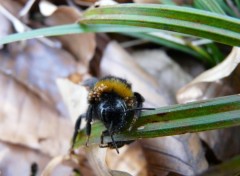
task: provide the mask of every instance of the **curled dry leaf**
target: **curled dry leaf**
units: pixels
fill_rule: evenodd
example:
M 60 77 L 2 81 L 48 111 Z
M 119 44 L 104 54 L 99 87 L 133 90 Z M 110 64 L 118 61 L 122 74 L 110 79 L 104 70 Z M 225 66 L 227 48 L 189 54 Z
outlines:
M 55 156 L 61 154 L 67 153 L 70 146 L 70 140 L 72 135 L 73 129 L 73 125 L 67 120 L 61 117 L 54 107 L 50 106 L 44 101 L 35 93 L 19 82 L 8 76 L 4 74 L 0 74 L 0 93 L 1 91 L 0 100 L 0 104 L 2 105 L 0 109 L 0 140 L 11 143 L 24 145 L 29 147 L 40 151 L 51 156 Z
M 198 135 L 180 135 L 182 136 L 166 137 L 144 140 L 141 141 L 146 157 L 149 170 L 148 171 L 149 174 L 161 175 L 166 175 L 173 172 L 178 174 L 187 175 L 195 175 L 207 169 L 208 165 L 205 158 L 203 149 L 200 142 Z M 146 101 L 145 105 L 152 107 L 156 107 L 163 106 L 167 104 L 165 100 L 162 95 L 163 91 L 159 90 L 159 86 L 157 81 L 151 76 L 133 60 L 133 58 L 116 43 L 112 41 L 107 47 L 104 54 L 102 59 L 101 64 L 102 75 L 107 75 L 109 74 L 119 76 L 128 79 L 132 84 L 133 90 L 138 92 L 142 94 Z M 136 173 L 136 170 L 129 172 L 130 173 Z M 111 162 L 111 158 L 109 158 L 107 163 Z M 119 165 L 123 164 L 120 161 L 118 164 Z M 116 165 L 115 168 L 120 167 Z
M 64 48 L 70 52 L 80 63 L 84 66 L 81 71 L 82 73 L 87 71 L 89 64 L 89 62 L 93 56 L 95 52 L 96 44 L 95 38 L 95 34 L 91 33 L 88 33 L 84 34 L 74 34 L 65 36 L 61 36 L 57 37 L 56 38 L 60 40 Z M 79 11 L 76 8 L 64 6 L 62 6 L 57 8 L 57 9 L 52 15 L 47 18 L 46 17 L 45 23 L 49 26 L 53 26 L 67 24 L 75 23 L 76 22 L 80 19 L 81 15 Z
M 200 75 L 187 85 L 178 91 L 177 98 L 180 103 L 185 103 L 191 101 L 202 100 L 215 97 L 229 95 L 239 93 L 240 91 L 239 87 L 240 83 L 239 79 L 240 73 L 240 68 L 239 64 L 240 60 L 240 47 L 234 47 L 232 51 L 223 62 L 211 69 L 206 71 Z M 204 140 L 213 152 L 218 160 L 225 160 L 235 155 L 240 153 L 240 143 L 238 139 L 239 127 L 234 127 L 227 129 L 215 130 L 207 132 L 203 132 L 199 133 L 200 137 Z M 231 144 L 231 150 L 229 150 L 229 144 Z
M 77 63 L 70 54 L 63 50 L 55 48 L 50 48 L 41 43 L 36 40 L 29 40 L 24 44 L 20 46 L 19 43 L 13 43 L 9 45 L 7 50 L 0 53 L 0 70 L 7 74 L 10 74 L 37 94 L 49 104 L 54 104 L 58 110 L 62 115 L 67 117 L 69 116 L 65 106 L 62 101 L 61 97 L 58 91 L 56 84 L 56 78 L 63 77 L 67 77 L 71 74 L 77 72 Z
M 49 161 L 50 157 L 38 151 L 34 150 L 18 145 L 12 145 L 8 143 L 8 144 L 1 142 L 0 145 L 0 175 L 7 176 L 13 176 L 17 175 L 20 176 L 27 175 L 31 175 L 31 174 L 34 170 L 38 176 L 39 176 L 43 169 Z M 69 167 L 61 165 L 60 165 L 52 172 L 51 176 L 61 176 L 70 175 L 72 171 L 73 170 Z
M 233 75 L 230 74 L 235 70 L 236 70 L 238 65 L 239 65 L 240 59 L 240 48 L 238 47 L 234 47 L 230 54 L 227 57 L 222 63 L 218 65 L 211 69 L 204 72 L 187 85 L 182 88 L 178 91 L 177 98 L 178 102 L 180 103 L 184 103 L 198 100 L 211 98 L 219 96 L 227 95 L 232 94 L 230 93 L 234 91 L 233 89 L 238 89 L 238 86 L 234 86 L 234 88 L 232 88 L 232 85 L 227 84 L 226 86 L 225 81 L 229 80 L 229 79 L 236 78 L 236 73 Z M 222 79 L 228 77 L 228 79 L 226 80 L 222 80 Z

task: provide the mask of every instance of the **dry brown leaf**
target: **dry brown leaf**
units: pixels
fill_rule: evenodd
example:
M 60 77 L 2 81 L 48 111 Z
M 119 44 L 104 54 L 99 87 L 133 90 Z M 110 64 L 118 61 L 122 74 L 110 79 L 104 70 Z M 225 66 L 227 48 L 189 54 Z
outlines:
M 145 105 L 149 107 L 161 106 L 166 105 L 165 99 L 163 98 L 162 94 L 162 90 L 159 90 L 158 83 L 153 77 L 144 71 L 137 63 L 133 61 L 133 59 L 120 45 L 115 42 L 110 42 L 112 43 L 109 43 L 105 50 L 103 57 L 100 64 L 101 76 L 112 75 L 113 75 L 127 79 L 132 85 L 134 91 L 141 93 L 146 100 L 146 101 Z
M 117 154 L 115 150 L 108 150 L 107 155 L 106 162 L 109 168 L 112 170 L 125 171 L 123 172 L 131 173 L 132 176 L 138 176 L 136 175 L 146 176 L 147 174 L 147 168 L 146 170 L 147 164 L 145 158 L 143 154 L 142 149 L 138 142 L 135 142 L 127 146 L 126 145 L 123 147 L 119 149 L 119 154 Z
M 36 93 L 42 97 L 47 103 L 55 105 L 55 106 L 62 115 L 68 117 L 69 115 L 58 91 L 56 84 L 56 78 L 63 77 L 67 77 L 71 74 L 77 72 L 77 64 L 73 58 L 70 54 L 63 50 L 54 48 L 50 48 L 41 43 L 36 40 L 29 40 L 24 44 L 20 46 L 19 43 L 13 43 L 9 45 L 7 50 L 0 53 L 0 69 L 5 73 L 13 75 L 16 79 L 23 83 L 29 88 Z
M 111 175 L 107 166 L 105 162 L 105 160 L 107 148 L 105 148 L 99 149 L 99 147 L 96 143 L 95 145 L 90 145 L 92 146 L 86 147 L 84 148 L 86 153 L 87 158 L 90 164 L 93 169 L 94 173 L 99 176 L 111 176 Z
M 91 33 L 86 33 L 88 34 L 75 34 L 63 36 L 55 37 L 60 40 L 64 48 L 70 52 L 76 59 L 80 61 L 80 63 L 84 65 L 82 72 L 82 73 L 87 71 L 89 64 L 89 62 L 93 56 L 95 52 L 96 44 L 95 38 L 95 34 Z M 60 6 L 50 17 L 46 18 L 45 23 L 49 26 L 53 26 L 67 24 L 75 23 L 76 22 L 80 19 L 81 15 L 79 11 L 76 8 L 64 6 Z
M 159 175 L 166 175 L 173 172 L 178 174 L 189 175 L 194 175 L 203 171 L 207 169 L 208 165 L 205 158 L 203 149 L 198 136 L 196 135 L 182 135 L 180 136 L 158 138 L 143 140 L 141 142 L 144 148 L 144 151 L 146 155 L 148 167 L 149 167 L 148 174 Z M 116 43 L 112 42 L 107 47 L 104 54 L 102 59 L 101 64 L 102 75 L 108 75 L 108 74 L 120 76 L 129 80 L 133 85 L 133 90 L 137 91 L 143 95 L 146 100 L 147 106 L 154 107 L 158 107 L 163 106 L 167 104 L 165 100 L 162 95 L 163 90 L 159 90 L 159 86 L 157 81 L 147 73 L 135 62 L 131 56 Z M 133 169 L 130 173 L 137 173 Z M 121 165 L 122 161 L 117 164 Z M 131 156 L 131 153 L 128 154 Z
M 0 145 L 0 175 L 7 176 L 16 176 L 31 175 L 31 171 L 34 163 L 35 163 L 35 168 L 37 168 L 37 175 L 39 175 L 50 159 L 50 157 L 41 153 L 41 152 L 34 150 L 18 145 L 12 145 L 1 142 Z M 72 168 L 66 166 L 60 165 L 53 171 L 51 176 L 63 176 L 70 175 L 72 172 Z
M 159 88 L 162 92 L 162 97 L 163 95 L 168 104 L 175 104 L 176 102 L 176 94 L 177 90 L 188 83 L 192 78 L 191 76 L 182 70 L 182 68 L 168 56 L 166 54 L 163 50 L 158 50 L 154 50 L 134 51 L 132 54 L 138 64 L 139 63 L 143 68 L 147 68 L 145 70 L 155 78 L 157 79 L 159 84 Z
M 211 69 L 204 72 L 187 85 L 182 88 L 178 91 L 177 98 L 178 102 L 180 103 L 184 103 L 197 100 L 206 99 L 219 96 L 228 95 L 234 92 L 234 89 L 240 90 L 238 89 L 239 82 L 236 75 L 237 74 L 239 69 L 236 69 L 239 64 L 240 60 L 240 48 L 238 47 L 234 47 L 232 51 L 224 61 L 220 64 Z M 238 82 L 235 82 L 236 85 L 232 88 L 233 79 Z M 235 70 L 234 75 L 230 76 L 233 71 Z M 225 81 L 229 82 L 232 84 L 225 84 L 226 82 Z M 222 79 L 228 77 L 227 81 Z
M 150 173 L 153 175 L 158 175 L 159 171 L 163 175 L 167 175 L 171 173 L 183 175 L 196 175 L 204 171 L 208 168 L 208 164 L 205 159 L 205 154 L 203 150 L 199 139 L 196 134 L 187 134 L 185 135 L 152 139 L 147 139 L 141 141 L 145 155 L 147 159 Z
M 235 156 L 240 154 L 240 141 L 238 140 L 239 136 L 240 127 L 234 127 L 230 128 L 217 130 L 214 130 L 206 132 L 203 132 L 199 133 L 201 139 L 205 141 L 213 152 L 216 158 L 220 161 L 224 161 L 229 159 Z M 231 147 L 229 145 L 230 143 Z M 210 160 L 212 159 L 211 157 Z
M 67 152 L 70 147 L 70 140 L 72 135 L 73 129 L 73 125 L 67 120 L 61 117 L 61 115 L 52 107 L 47 104 L 36 94 L 27 88 L 19 82 L 16 81 L 12 78 L 3 74 L 0 74 L 0 93 L 1 91 L 0 100 L 0 104 L 2 105 L 0 109 L 0 140 L 11 143 L 24 145 L 29 147 L 40 151 L 51 156 L 55 156 L 61 154 L 67 153 Z
M 132 176 L 126 172 L 117 171 L 113 171 L 109 170 L 108 166 L 106 164 L 105 160 L 106 156 L 107 148 L 103 148 L 99 149 L 99 145 L 92 145 L 88 147 L 86 147 L 84 148 L 86 152 L 86 155 L 90 164 L 93 169 L 94 173 L 98 176 Z

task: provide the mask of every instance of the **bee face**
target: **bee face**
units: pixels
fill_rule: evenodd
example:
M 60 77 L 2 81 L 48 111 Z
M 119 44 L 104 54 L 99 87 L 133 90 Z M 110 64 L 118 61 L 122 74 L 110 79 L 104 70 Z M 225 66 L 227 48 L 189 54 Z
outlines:
M 130 126 L 128 125 L 131 119 L 127 119 L 128 115 L 127 110 L 127 106 L 124 100 L 122 99 L 117 95 L 110 93 L 112 94 L 105 94 L 100 102 L 97 106 L 96 110 L 99 118 L 103 123 L 112 135 L 113 134 L 114 134 L 124 130 L 125 129 Z

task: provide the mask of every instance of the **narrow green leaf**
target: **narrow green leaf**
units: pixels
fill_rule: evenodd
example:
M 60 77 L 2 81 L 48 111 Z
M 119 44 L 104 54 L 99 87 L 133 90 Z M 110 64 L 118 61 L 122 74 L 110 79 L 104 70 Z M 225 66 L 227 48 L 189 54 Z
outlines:
M 222 43 L 239 46 L 240 44 L 240 20 L 230 17 L 218 14 L 191 8 L 163 5 L 155 5 L 147 4 L 149 5 L 133 4 L 125 4 L 123 5 L 109 6 L 97 8 L 89 10 L 84 14 L 83 19 L 79 22 L 82 24 L 103 24 L 120 25 L 135 26 L 158 29 L 173 31 L 205 38 L 211 39 L 216 41 Z
M 206 59 L 207 57 L 207 60 L 211 60 L 210 56 L 208 54 L 207 56 L 198 51 L 194 51 L 196 50 L 192 48 L 185 44 L 180 44 L 182 43 L 175 42 L 171 40 L 163 38 L 153 35 L 150 33 L 123 33 L 126 35 L 143 39 L 148 40 L 155 43 L 160 44 L 164 46 L 178 50 L 192 55 L 198 58 L 204 62 L 206 61 Z
M 133 27 L 135 26 L 111 25 L 98 24 L 90 25 L 92 24 L 86 25 L 72 24 L 68 24 L 66 25 L 62 25 L 58 26 L 50 27 L 28 31 L 22 33 L 18 33 L 7 36 L 4 37 L 0 39 L 0 45 L 10 43 L 12 42 L 24 40 L 46 36 L 50 36 L 67 35 L 79 33 L 98 32 L 153 32 L 158 30 L 156 29 L 145 28 Z
M 165 136 L 172 135 L 177 135 L 185 133 L 189 133 L 222 128 L 230 127 L 240 125 L 240 95 L 232 95 L 234 96 L 223 97 L 205 101 L 196 102 L 192 103 L 169 106 L 156 109 L 157 110 L 143 112 L 141 116 L 134 125 L 135 129 L 130 132 L 125 132 L 121 134 L 114 135 L 114 140 L 119 141 L 134 140 L 144 138 L 149 138 Z M 92 127 L 92 132 L 91 136 L 90 143 L 100 143 L 100 138 L 101 132 L 105 129 L 100 122 L 95 122 Z M 76 148 L 85 143 L 86 138 L 84 133 L 82 130 L 78 135 L 77 140 L 74 146 Z M 103 142 L 111 142 L 111 139 L 109 137 L 105 137 Z

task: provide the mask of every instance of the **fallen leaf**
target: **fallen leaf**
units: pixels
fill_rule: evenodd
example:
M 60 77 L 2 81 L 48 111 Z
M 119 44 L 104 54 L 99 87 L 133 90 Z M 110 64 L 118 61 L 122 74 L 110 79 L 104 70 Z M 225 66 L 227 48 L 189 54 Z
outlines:
M 164 97 L 168 104 L 175 104 L 176 102 L 176 92 L 182 87 L 192 80 L 192 77 L 188 74 L 175 62 L 168 56 L 166 54 L 163 50 L 159 50 L 155 49 L 156 50 L 151 50 L 135 51 L 131 53 L 137 63 L 156 79 L 158 80 L 159 89 L 161 90 L 161 95 L 164 96 Z
M 95 34 L 91 33 L 88 33 L 84 34 L 76 34 L 61 36 L 56 37 L 57 39 L 61 41 L 61 43 L 65 49 L 71 53 L 82 65 L 84 65 L 82 72 L 83 73 L 87 71 L 89 64 L 89 62 L 93 56 L 95 52 L 96 44 L 95 38 Z M 57 8 L 57 9 L 54 13 L 45 20 L 45 24 L 49 26 L 53 26 L 67 24 L 75 23 L 80 19 L 81 15 L 81 14 L 76 8 L 64 6 L 61 6 Z
M 49 104 L 53 104 L 63 116 L 68 117 L 69 115 L 64 104 L 63 105 L 62 99 L 58 91 L 56 84 L 56 79 L 60 77 L 68 77 L 69 75 L 78 71 L 77 67 L 77 63 L 69 53 L 63 50 L 55 48 L 50 48 L 36 40 L 28 40 L 25 44 L 19 45 L 19 43 L 13 43 L 9 45 L 7 50 L 0 53 L 0 70 L 7 74 L 10 74 L 37 94 Z
M 70 147 L 70 141 L 73 131 L 73 126 L 68 120 L 63 118 L 56 110 L 53 106 L 50 106 L 37 95 L 21 83 L 6 75 L 0 73 L 0 93 L 1 91 L 0 100 L 0 104 L 2 105 L 0 109 L 0 140 L 10 143 L 16 144 L 20 144 L 27 147 L 38 150 L 50 156 L 54 156 L 66 153 Z
M 160 138 L 152 139 L 140 140 L 143 147 L 143 150 L 147 159 L 149 172 L 153 174 L 153 175 L 157 175 L 159 172 L 165 175 L 171 174 L 190 175 L 196 175 L 204 171 L 208 168 L 208 164 L 205 158 L 205 154 L 198 136 L 195 134 L 185 134 L 187 135 L 176 136 L 172 136 Z
M 240 154 L 240 141 L 235 139 L 238 139 L 239 136 L 238 133 L 240 129 L 240 127 L 234 127 L 230 128 L 217 130 L 212 130 L 207 132 L 203 132 L 199 133 L 199 135 L 201 138 L 201 139 L 205 141 L 213 152 L 215 156 L 214 157 L 218 159 L 220 162 L 223 161 L 227 160 L 235 156 Z M 231 144 L 231 150 L 229 150 L 229 144 Z M 210 158 L 209 159 L 212 163 L 212 158 Z
M 235 70 L 237 71 L 237 66 L 239 65 L 240 59 L 240 48 L 238 47 L 234 47 L 232 51 L 223 62 L 216 66 L 211 69 L 204 72 L 187 85 L 180 89 L 177 94 L 177 99 L 179 103 L 185 103 L 193 101 L 211 98 L 225 95 L 229 95 L 233 93 L 234 93 L 234 89 L 233 89 L 231 84 L 226 84 L 224 83 L 230 79 L 230 82 L 233 83 L 232 78 L 236 78 L 236 72 L 231 76 L 230 76 L 233 71 Z M 235 79 L 237 82 L 234 83 L 239 86 L 239 81 Z M 229 79 L 225 80 L 222 79 L 225 78 L 228 77 L 228 78 Z M 234 88 L 238 89 L 238 86 L 234 86 Z
M 37 175 L 40 175 L 43 169 L 49 161 L 50 157 L 38 151 L 34 150 L 18 145 L 14 145 L 7 143 L 0 142 L 0 175 L 8 176 L 23 175 L 31 175 L 33 169 L 35 170 Z M 61 176 L 70 175 L 72 172 L 72 168 L 63 165 L 59 165 L 52 173 L 52 176 Z
M 133 59 L 120 45 L 115 42 L 112 42 L 107 45 L 100 64 L 101 76 L 112 75 L 116 76 L 121 77 L 128 80 L 132 85 L 132 87 L 133 91 L 140 92 L 138 93 L 142 94 L 146 101 L 145 106 L 149 107 L 153 107 L 166 105 L 166 104 L 165 100 L 161 94 L 161 90 L 159 90 L 158 84 L 157 80 L 153 78 L 150 74 L 146 73 L 143 68 L 140 67 L 137 63 L 133 61 Z
M 142 149 L 138 142 L 134 142 L 128 146 L 126 145 L 119 149 L 119 153 L 118 155 L 114 149 L 109 149 L 107 153 L 106 160 L 107 166 L 112 170 L 125 171 L 123 172 L 131 173 L 132 176 L 136 176 L 140 175 L 143 176 L 147 176 L 147 168 L 146 170 L 147 165 L 146 160 L 143 154 Z
M 91 166 L 96 175 L 101 176 L 131 176 L 131 175 L 125 172 L 117 171 L 113 171 L 109 170 L 107 165 L 106 164 L 105 160 L 106 156 L 107 148 L 103 149 L 103 148 L 101 149 L 100 150 L 98 145 L 92 145 L 88 147 L 85 147 L 86 155 Z

